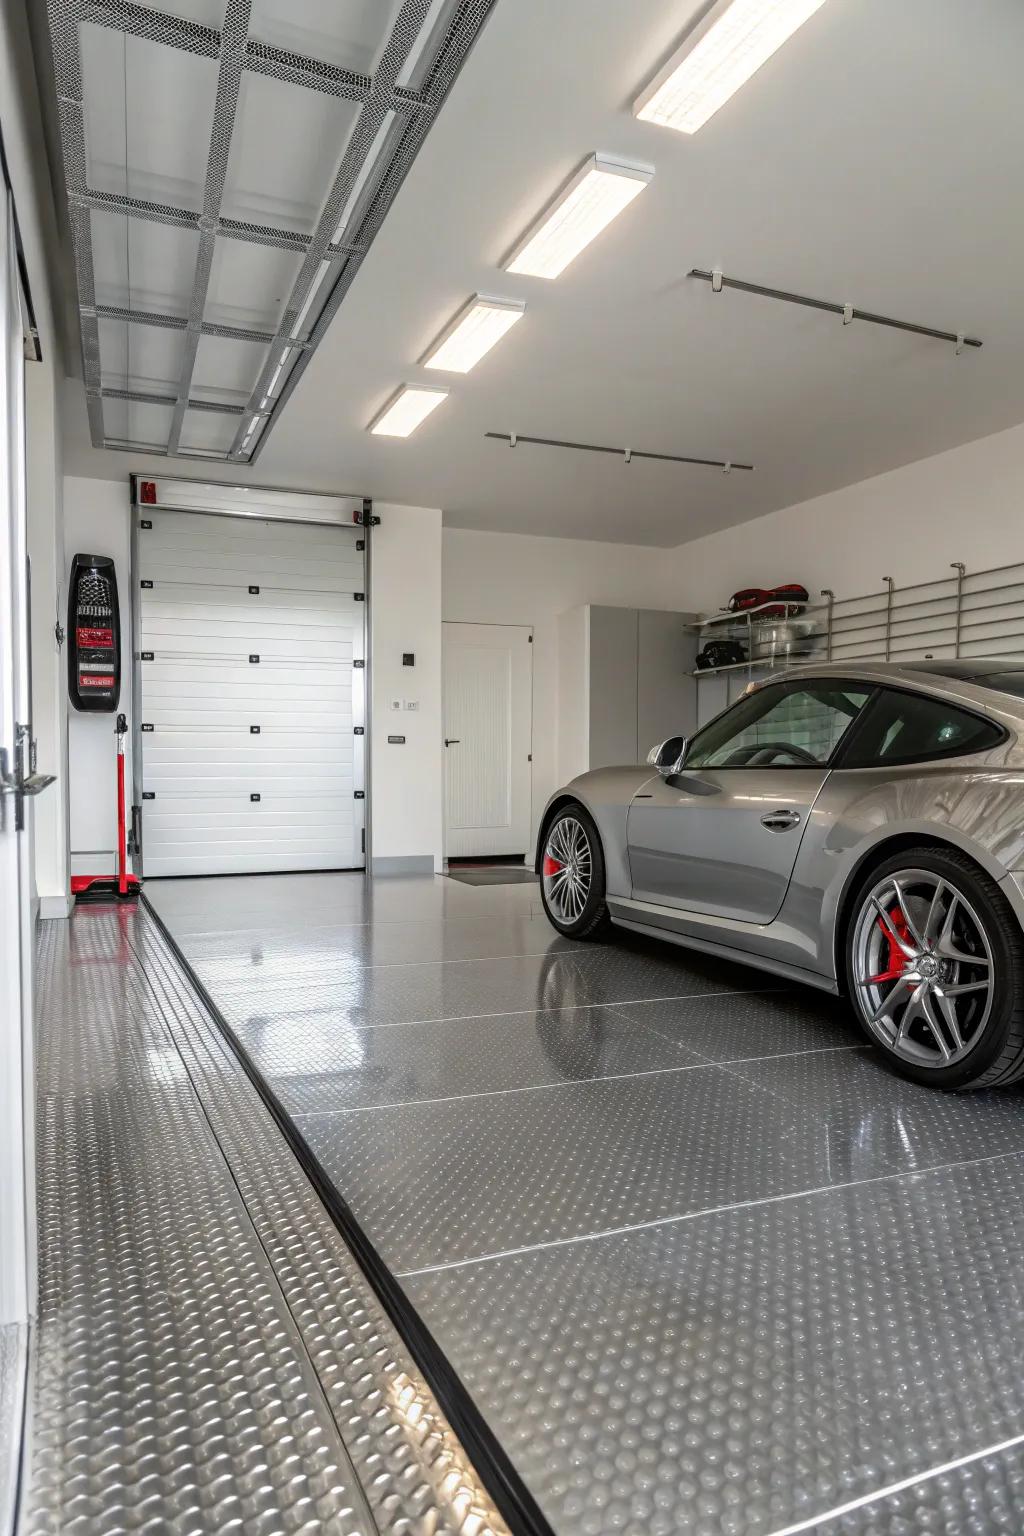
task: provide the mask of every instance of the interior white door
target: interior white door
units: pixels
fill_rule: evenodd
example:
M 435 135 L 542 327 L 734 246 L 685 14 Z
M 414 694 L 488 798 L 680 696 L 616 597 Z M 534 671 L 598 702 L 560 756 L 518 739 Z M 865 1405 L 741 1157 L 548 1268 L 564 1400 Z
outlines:
M 21 788 L 30 773 L 29 724 L 27 541 L 24 454 L 24 369 L 23 330 L 13 216 L 9 194 L 0 208 L 0 587 L 0 1326 L 27 1324 L 29 1303 L 29 1194 L 31 1188 L 29 1086 L 31 1082 L 31 978 L 29 832 L 30 801 Z
M 527 854 L 530 840 L 531 782 L 532 645 L 530 628 L 504 625 L 445 623 L 443 648 L 446 791 L 446 855 L 452 857 Z
M 212 515 L 140 505 L 137 510 L 138 628 L 138 745 L 141 751 L 142 851 L 144 876 L 363 868 L 365 707 L 364 564 L 359 528 Z

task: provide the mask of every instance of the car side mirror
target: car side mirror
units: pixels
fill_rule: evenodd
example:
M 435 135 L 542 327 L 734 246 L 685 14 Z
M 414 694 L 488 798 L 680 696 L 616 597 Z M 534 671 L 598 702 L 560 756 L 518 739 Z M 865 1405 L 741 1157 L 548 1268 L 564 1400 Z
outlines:
M 688 743 L 685 736 L 674 736 L 653 747 L 647 757 L 647 763 L 655 768 L 664 777 L 669 777 L 681 770 Z

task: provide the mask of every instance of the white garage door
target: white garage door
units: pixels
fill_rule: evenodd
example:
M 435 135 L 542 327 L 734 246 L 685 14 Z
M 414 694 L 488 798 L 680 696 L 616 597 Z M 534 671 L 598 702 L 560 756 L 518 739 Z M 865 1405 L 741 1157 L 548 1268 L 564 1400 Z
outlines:
M 142 508 L 137 508 L 137 715 L 141 768 L 143 873 L 147 876 L 355 868 L 364 866 L 364 561 L 361 530 Z

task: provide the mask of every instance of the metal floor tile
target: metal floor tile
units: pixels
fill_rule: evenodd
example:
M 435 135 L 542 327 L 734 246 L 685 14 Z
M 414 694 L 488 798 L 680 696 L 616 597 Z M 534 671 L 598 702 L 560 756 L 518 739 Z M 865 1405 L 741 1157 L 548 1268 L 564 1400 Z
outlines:
M 971 1536 L 1024 1529 L 1019 1453 L 978 1454 L 1024 1433 L 1024 1094 L 944 1096 L 892 1077 L 832 999 L 775 987 L 764 973 L 636 940 L 532 955 L 537 903 L 494 904 L 529 888 L 464 888 L 449 902 L 437 881 L 375 882 L 299 876 L 284 900 L 243 880 L 218 897 L 174 895 L 178 915 L 163 913 L 203 982 L 297 1122 L 542 1502 L 558 1536 L 771 1536 L 813 1528 L 831 1536 Z M 274 1200 L 274 1176 L 252 1170 L 252 1199 Z M 516 939 L 507 959 L 489 950 L 504 930 Z
M 31 1467 L 25 1532 L 98 1536 L 142 1529 L 179 1536 L 242 1531 L 259 1536 L 427 1531 L 442 1536 L 508 1535 L 432 1395 L 270 1116 L 146 913 L 123 908 L 90 908 L 67 923 L 42 923 L 39 968 L 39 1084 L 40 1308 L 32 1408 Z
M 534 913 L 539 904 L 535 885 L 472 888 L 438 875 L 370 880 L 357 873 L 310 873 L 268 877 L 226 876 L 202 879 L 147 880 L 146 897 L 163 920 L 174 926 L 175 934 L 264 929 L 304 933 L 309 927 L 345 923 L 377 923 Z
M 867 1049 L 775 1057 L 749 1064 L 697 1066 L 694 1070 L 563 1085 L 532 1092 L 382 1108 L 371 1114 L 300 1118 L 300 1128 L 390 1264 L 401 1272 L 774 1196 L 1024 1149 L 1024 1099 L 1018 1094 L 942 1095 L 895 1078 Z
M 22 1437 L 25 1374 L 28 1344 L 28 1326 L 8 1323 L 0 1325 L 0 1536 L 8 1536 L 13 1531 L 16 1509 Z
M 928 1475 L 881 1498 L 867 1500 L 851 1510 L 804 1527 L 819 1536 L 1020 1536 L 1024 1506 L 1024 1444 L 988 1455 L 975 1457 L 963 1464 Z
M 514 1456 L 560 1536 L 594 1536 L 611 1531 L 647 1536 L 767 1536 L 1021 1432 L 1024 1419 L 1024 1158 L 1015 1157 L 710 1215 L 652 1230 L 561 1247 L 406 1280 L 406 1290 Z M 975 1525 L 938 1524 L 937 1530 L 993 1530 L 1009 1500 L 1020 1527 L 1019 1462 L 989 1504 L 986 1487 Z M 853 1523 L 838 1531 L 924 1531 L 890 1509 L 879 1526 Z M 923 1511 L 942 1497 L 924 1484 L 903 1507 Z M 974 1473 L 961 1484 L 964 1499 L 980 1486 Z
M 539 955 L 580 949 L 584 947 L 559 935 L 545 918 L 508 913 L 502 917 L 468 918 L 450 922 L 435 918 L 415 922 L 339 925 L 308 929 L 302 935 L 302 963 L 323 981 L 325 970 L 333 965 L 388 966 Z M 246 943 L 235 933 L 189 934 L 186 940 L 190 963 L 219 960 L 234 963 L 240 979 L 252 979 L 258 967 L 260 982 L 270 977 L 295 976 L 297 939 L 271 930 L 255 932 Z
M 707 1060 L 721 1061 L 777 1055 L 866 1043 L 864 1033 L 858 1029 L 847 1004 L 837 999 L 802 987 L 706 998 L 627 1004 L 620 1011 L 669 1038 L 693 1054 Z M 772 987 L 772 977 L 764 976 L 766 988 Z
M 128 916 L 96 912 L 73 921 L 73 951 L 66 922 L 42 923 L 38 951 L 37 1077 L 39 1304 L 30 1411 L 24 1531 L 89 1536 L 151 1523 L 174 1532 L 301 1530 L 314 1521 L 333 1533 L 372 1536 L 375 1526 L 297 1329 L 184 1068 L 158 1013 L 124 985 Z M 69 1055 L 78 1076 L 69 1092 Z
M 404 1028 L 345 1029 L 313 1034 L 286 1019 L 246 1027 L 239 1032 L 255 1066 L 268 1078 L 286 1109 L 293 1113 L 319 1113 L 525 1089 L 569 1081 L 595 1079 L 676 1068 L 699 1060 L 668 1040 L 608 1007 L 425 1022 Z
M 728 975 L 718 963 L 654 958 L 625 949 L 595 948 L 581 952 L 467 961 L 455 964 L 394 966 L 375 969 L 337 962 L 324 980 L 306 964 L 302 943 L 295 944 L 292 974 L 255 985 L 251 979 L 240 980 L 233 959 L 192 957 L 188 937 L 174 936 L 229 1022 L 236 1027 L 283 1017 L 329 1032 L 346 1024 L 358 1028 L 434 1020 L 601 1005 L 650 998 L 711 993 L 739 985 L 756 986 L 762 978 L 745 971 Z

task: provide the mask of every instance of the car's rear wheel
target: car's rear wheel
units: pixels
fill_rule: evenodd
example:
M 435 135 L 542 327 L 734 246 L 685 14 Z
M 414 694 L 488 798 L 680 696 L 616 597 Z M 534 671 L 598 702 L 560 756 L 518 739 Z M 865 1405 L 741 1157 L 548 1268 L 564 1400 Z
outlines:
M 579 939 L 600 938 L 611 924 L 605 899 L 605 867 L 599 835 L 592 819 L 581 805 L 573 803 L 560 808 L 546 827 L 541 863 L 541 892 L 546 915 L 560 933 Z
M 970 859 L 956 851 L 924 846 L 905 850 L 870 871 L 856 894 L 846 940 L 847 976 L 850 997 L 868 1037 L 883 1050 L 896 1070 L 916 1081 L 947 1089 L 970 1089 L 1009 1083 L 1024 1074 L 1024 938 L 1015 916 L 995 882 Z

